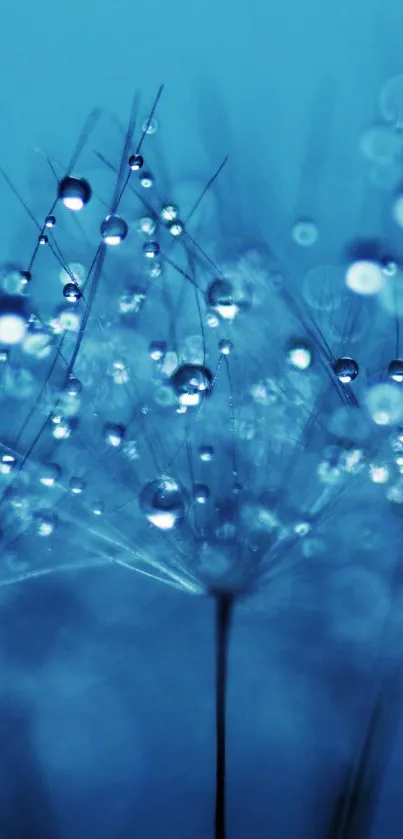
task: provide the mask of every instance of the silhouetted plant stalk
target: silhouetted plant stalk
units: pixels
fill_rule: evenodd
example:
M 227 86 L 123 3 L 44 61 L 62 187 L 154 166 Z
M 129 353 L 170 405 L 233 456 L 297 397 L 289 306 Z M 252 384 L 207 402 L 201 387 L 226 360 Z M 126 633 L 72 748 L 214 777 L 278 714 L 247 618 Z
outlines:
M 226 593 L 218 593 L 216 597 L 216 778 L 215 833 L 215 839 L 226 839 L 226 705 L 229 637 L 233 613 L 234 601 L 233 597 Z
M 400 711 L 401 688 L 399 671 L 395 670 L 386 677 L 377 692 L 371 708 L 368 722 L 361 743 L 352 759 L 350 766 L 346 772 L 335 802 L 329 830 L 326 839 L 369 839 L 380 794 L 385 770 L 389 759 Z

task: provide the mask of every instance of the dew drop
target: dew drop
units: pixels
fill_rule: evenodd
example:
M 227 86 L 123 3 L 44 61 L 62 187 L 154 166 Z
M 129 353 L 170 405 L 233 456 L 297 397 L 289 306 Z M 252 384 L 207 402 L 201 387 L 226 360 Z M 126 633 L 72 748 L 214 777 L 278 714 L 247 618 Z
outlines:
M 202 365 L 194 364 L 184 364 L 177 369 L 171 377 L 171 384 L 178 398 L 180 405 L 187 407 L 193 407 L 198 406 L 203 398 L 211 393 L 213 378 L 211 373 L 207 368 Z
M 124 219 L 117 215 L 111 214 L 106 217 L 101 224 L 100 231 L 101 237 L 105 243 L 110 246 L 117 246 L 123 242 L 127 235 L 128 231 L 128 226 Z
M 91 189 L 88 183 L 85 179 L 70 176 L 66 176 L 60 181 L 58 189 L 58 197 L 67 209 L 76 212 L 81 210 L 89 201 L 91 197 Z
M 339 381 L 345 384 L 351 383 L 357 376 L 359 372 L 359 367 L 356 361 L 349 357 L 342 357 L 337 359 L 333 366 L 333 369 Z
M 185 516 L 187 507 L 187 497 L 184 489 L 179 482 L 168 476 L 163 476 L 145 485 L 141 491 L 139 497 L 140 508 L 149 522 L 159 529 L 164 531 L 171 530 L 181 524 Z

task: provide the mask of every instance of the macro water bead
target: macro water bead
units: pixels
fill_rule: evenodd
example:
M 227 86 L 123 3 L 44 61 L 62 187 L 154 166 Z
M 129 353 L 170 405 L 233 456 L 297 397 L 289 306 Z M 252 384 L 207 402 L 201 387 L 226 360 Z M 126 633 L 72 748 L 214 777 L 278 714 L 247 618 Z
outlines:
M 116 246 L 122 243 L 128 234 L 128 226 L 124 219 L 119 216 L 114 214 L 110 214 L 102 221 L 100 229 L 101 236 L 106 245 L 112 246 Z
M 181 524 L 185 516 L 187 508 L 187 495 L 184 489 L 180 483 L 174 479 L 168 476 L 163 476 L 145 485 L 139 494 L 139 502 L 140 508 L 150 523 L 161 530 L 171 530 Z
M 69 488 L 70 492 L 74 495 L 80 495 L 85 489 L 86 484 L 83 479 L 79 477 L 73 476 L 70 480 L 69 484 Z
M 231 281 L 226 279 L 216 279 L 207 287 L 206 297 L 209 307 L 219 315 L 219 317 L 225 320 L 234 320 L 237 315 L 249 305 L 249 300 L 243 288 L 236 285 Z
M 75 400 L 80 394 L 82 390 L 82 384 L 77 378 L 73 377 L 69 377 L 65 386 L 64 390 L 67 396 Z
M 223 339 L 219 341 L 218 348 L 221 354 L 224 355 L 230 355 L 231 352 L 233 348 L 233 344 L 231 340 L 229 339 Z
M 52 487 L 60 480 L 62 472 L 60 466 L 57 464 L 51 463 L 41 467 L 40 471 L 39 480 L 42 485 L 46 487 Z
M 149 346 L 149 355 L 152 360 L 158 362 L 163 360 L 165 356 L 166 352 L 166 343 L 163 341 L 152 341 Z
M 91 506 L 91 511 L 95 516 L 99 517 L 103 515 L 105 511 L 105 505 L 103 501 L 99 500 L 98 501 L 94 501 Z
M 137 153 L 135 153 L 130 156 L 128 163 L 129 162 L 130 169 L 133 171 L 139 171 L 142 167 L 144 162 L 143 159 L 142 155 Z
M 71 303 L 76 303 L 81 297 L 81 292 L 77 285 L 73 283 L 67 283 L 63 289 L 63 296 Z
M 397 359 L 389 363 L 388 369 L 388 377 L 394 381 L 399 383 L 403 382 L 403 359 Z
M 208 463 L 212 461 L 214 456 L 214 448 L 210 445 L 206 444 L 199 447 L 199 457 L 204 463 Z
M 207 485 L 198 483 L 193 486 L 193 492 L 192 490 L 193 499 L 196 503 L 201 505 L 205 505 L 209 499 L 210 493 L 209 487 Z
M 171 384 L 178 398 L 180 405 L 187 407 L 194 407 L 199 405 L 202 399 L 210 393 L 212 386 L 213 378 L 211 372 L 204 365 L 190 364 L 184 364 L 177 369 L 171 377 Z
M 12 470 L 16 467 L 16 460 L 15 456 L 10 453 L 3 453 L 0 457 L 0 474 L 6 475 L 10 474 Z
M 146 258 L 152 260 L 158 255 L 160 249 L 158 243 L 155 241 L 148 241 L 143 246 L 143 253 Z
M 75 212 L 80 211 L 89 201 L 91 197 L 91 188 L 88 182 L 84 179 L 71 176 L 66 176 L 60 181 L 58 189 L 58 197 L 66 208 Z
M 351 383 L 357 376 L 359 372 L 359 367 L 356 361 L 349 357 L 342 357 L 337 359 L 333 365 L 333 369 L 335 374 L 341 383 L 346 384 Z

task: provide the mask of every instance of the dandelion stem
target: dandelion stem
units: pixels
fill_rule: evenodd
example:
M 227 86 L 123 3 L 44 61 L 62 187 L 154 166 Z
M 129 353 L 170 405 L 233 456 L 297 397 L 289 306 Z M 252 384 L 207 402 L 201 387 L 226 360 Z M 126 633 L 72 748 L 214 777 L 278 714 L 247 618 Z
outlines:
M 218 593 L 216 597 L 216 780 L 215 821 L 215 839 L 226 839 L 226 711 L 227 670 L 229 638 L 233 608 L 233 599 L 229 594 Z

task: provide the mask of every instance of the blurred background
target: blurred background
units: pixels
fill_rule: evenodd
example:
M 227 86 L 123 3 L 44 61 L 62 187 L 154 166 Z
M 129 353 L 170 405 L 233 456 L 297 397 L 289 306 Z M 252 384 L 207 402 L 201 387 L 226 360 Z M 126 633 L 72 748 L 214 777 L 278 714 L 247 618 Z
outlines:
M 403 6 L 381 0 L 271 0 L 135 3 L 124 0 L 104 4 L 72 0 L 67 4 L 2 2 L 0 36 L 0 163 L 22 192 L 41 207 L 40 178 L 35 179 L 34 148 L 68 161 L 85 117 L 96 106 L 125 120 L 135 88 L 141 89 L 145 115 L 160 82 L 166 86 L 158 118 L 170 177 L 208 176 L 228 152 L 228 173 L 223 188 L 228 214 L 287 253 L 291 225 L 298 216 L 312 216 L 320 232 L 320 250 L 331 262 L 350 237 L 377 233 L 386 200 L 360 151 L 361 135 L 379 119 L 379 91 L 387 79 L 402 71 Z M 43 839 L 151 837 L 155 839 L 204 839 L 212 834 L 214 771 L 214 665 L 213 604 L 114 568 L 30 581 L 0 590 L 0 836 Z M 389 608 L 390 588 L 364 568 L 315 577 L 301 566 L 237 608 L 233 625 L 228 700 L 228 839 L 327 837 L 334 803 L 371 695 L 383 620 Z M 373 837 L 399 837 L 400 787 L 403 747 L 396 708 L 392 702 L 393 732 L 386 735 L 379 806 L 371 818 Z M 22 211 L 3 184 L 0 188 L 0 246 L 5 259 L 16 255 Z

